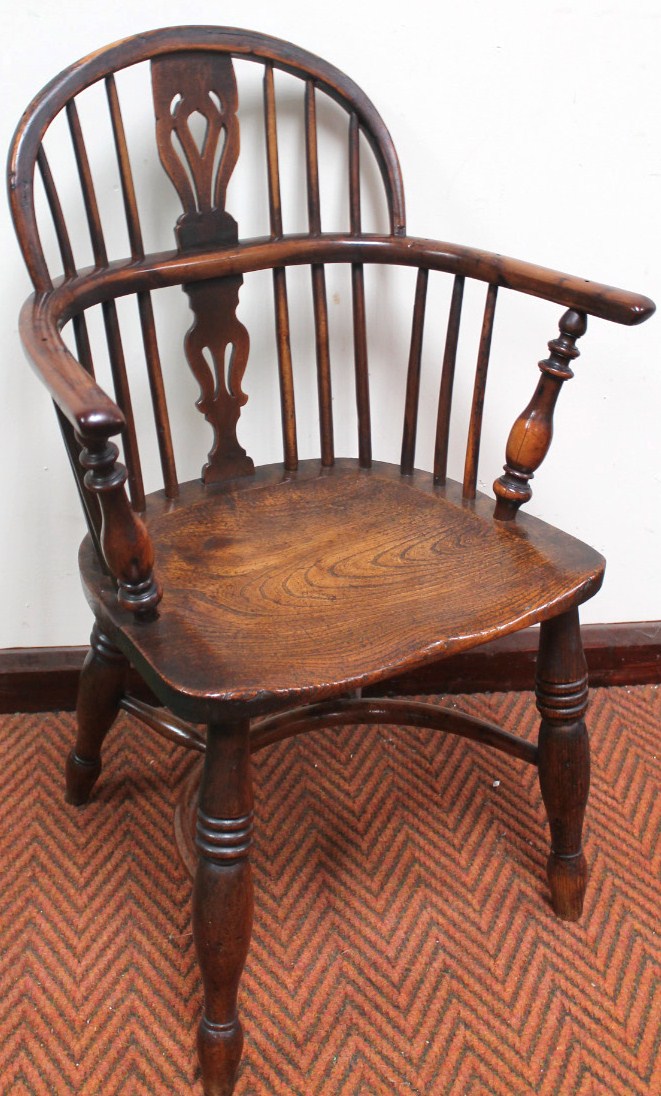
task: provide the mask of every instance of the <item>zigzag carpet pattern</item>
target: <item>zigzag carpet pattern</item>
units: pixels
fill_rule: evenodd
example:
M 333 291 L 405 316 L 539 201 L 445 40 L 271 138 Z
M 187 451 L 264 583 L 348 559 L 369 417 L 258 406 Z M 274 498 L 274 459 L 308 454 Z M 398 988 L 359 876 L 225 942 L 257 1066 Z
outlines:
M 661 689 L 650 686 L 595 691 L 592 700 L 593 783 L 585 846 L 592 875 L 582 922 L 559 924 L 551 914 L 545 887 L 546 827 L 534 769 L 472 743 L 423 731 L 376 727 L 319 732 L 272 747 L 256 756 L 255 931 L 240 998 L 247 1040 L 236 1096 L 358 1096 L 422 1094 L 429 1096 L 648 1094 L 661 1092 L 661 1032 L 659 880 Z M 60 771 L 74 728 L 70 714 L 0 718 L 2 889 L 1 906 L 0 1091 L 11 1096 L 58 1093 L 142 1096 L 201 1091 L 194 1052 L 200 988 L 189 925 L 190 883 L 175 851 L 172 823 L 178 792 L 196 759 L 121 717 L 108 739 L 105 768 L 93 802 L 81 811 L 63 804 Z M 537 721 L 530 693 L 439 698 L 534 737 Z

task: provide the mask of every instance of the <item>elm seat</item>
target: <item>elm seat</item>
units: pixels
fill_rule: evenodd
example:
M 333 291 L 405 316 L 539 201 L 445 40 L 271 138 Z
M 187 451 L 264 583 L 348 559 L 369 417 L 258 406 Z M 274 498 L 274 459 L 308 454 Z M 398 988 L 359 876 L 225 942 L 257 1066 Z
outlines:
M 197 26 L 146 32 L 94 53 L 53 79 L 24 112 L 9 154 L 9 194 L 18 239 L 35 290 L 20 318 L 27 353 L 53 399 L 89 530 L 80 552 L 81 575 L 95 621 L 79 687 L 76 743 L 66 764 L 67 800 L 84 805 L 101 771 L 101 748 L 119 710 L 205 757 L 197 814 L 193 930 L 205 993 L 197 1045 L 206 1096 L 230 1096 L 244 1046 L 236 995 L 250 940 L 253 901 L 249 856 L 253 823 L 250 754 L 277 740 L 325 725 L 390 721 L 464 735 L 536 766 L 551 833 L 548 873 L 553 909 L 562 920 L 579 918 L 588 874 L 580 839 L 589 783 L 586 670 L 577 609 L 602 583 L 603 559 L 586 545 L 520 511 L 552 440 L 554 410 L 591 316 L 632 326 L 655 311 L 648 298 L 498 255 L 406 234 L 403 182 L 392 138 L 373 104 L 351 80 L 328 63 L 288 43 L 249 31 Z M 388 693 L 388 678 L 534 623 L 541 623 L 536 692 L 541 721 L 537 744 L 457 710 L 405 699 L 356 697 L 362 686 Z M 511 428 L 493 500 L 476 490 L 485 399 L 498 294 L 507 289 L 558 305 L 559 329 L 540 364 L 533 395 Z M 461 483 L 449 479 L 455 374 L 466 365 L 461 349 L 464 290 L 468 282 L 485 293 Z M 214 438 L 199 480 L 181 474 L 183 444 L 172 408 L 181 392 L 175 382 L 188 367 L 199 389 L 196 405 Z M 250 415 L 254 389 L 268 390 L 268 376 L 278 377 L 270 411 L 282 434 L 282 461 L 258 468 L 236 435 L 240 417 Z M 283 210 L 289 193 L 280 176 L 283 99 L 288 125 L 299 116 L 308 229 L 287 235 Z M 433 445 L 418 423 L 430 390 L 422 381 L 430 284 L 447 284 L 447 327 L 435 359 Z M 142 232 L 168 203 L 155 188 L 153 202 L 137 198 L 159 171 L 177 205 L 174 249 L 148 252 Z M 178 352 L 171 317 L 154 304 L 177 286 L 185 292 L 194 319 Z M 330 267 L 346 270 L 348 313 L 338 344 L 327 293 Z M 310 444 L 309 401 L 300 400 L 301 364 L 316 381 L 319 414 L 313 459 L 300 460 L 299 443 Z M 249 167 L 233 193 L 250 195 L 250 216 L 265 212 L 261 234 L 243 239 L 230 196 L 244 164 Z M 331 233 L 322 221 L 324 187 L 341 177 L 345 223 Z M 410 318 L 402 290 L 386 295 L 381 277 L 386 267 L 412 269 L 416 281 Z M 378 180 L 388 223 L 383 234 L 364 232 L 364 200 Z M 292 266 L 309 268 L 308 320 L 293 302 Z M 333 163 L 321 152 L 320 127 L 334 110 L 331 134 L 345 133 Z M 382 331 L 385 308 L 410 336 L 404 356 Z M 131 663 L 164 706 L 150 704 L 127 691 Z M 120 193 L 126 227 L 120 234 L 98 194 Z M 251 118 L 257 123 L 263 165 L 240 152 Z M 381 464 L 383 439 L 401 438 L 400 464 Z M 239 80 L 249 70 L 261 80 L 261 106 L 251 87 L 242 107 Z M 156 453 L 163 488 L 153 492 L 144 451 Z M 339 412 L 335 400 L 349 378 L 355 413 Z M 137 82 L 141 69 L 151 83 L 143 116 Z M 244 293 L 253 288 L 262 295 L 251 322 Z M 46 210 L 59 258 L 43 243 Z M 51 156 L 52 141 L 65 137 L 69 154 Z M 379 369 L 389 398 L 377 407 Z M 148 160 L 154 129 L 160 166 Z M 103 133 L 90 156 L 84 137 Z M 403 400 L 393 398 L 401 365 Z M 79 258 L 84 233 L 92 258 Z M 136 305 L 136 326 L 127 323 L 129 304 Z M 375 169 L 363 185 L 365 158 Z M 148 380 L 140 397 L 139 368 Z
M 515 524 L 491 521 L 493 502 L 484 496 L 465 504 L 458 484 L 435 489 L 431 476 L 420 472 L 403 480 L 397 466 L 374 464 L 369 470 L 345 459 L 324 470 L 317 461 L 303 462 L 296 473 L 283 473 L 281 465 L 262 469 L 258 481 L 242 479 L 210 489 L 195 481 L 184 486 L 177 501 L 149 497 L 147 527 L 158 550 L 159 576 L 167 593 L 154 626 L 127 625 L 118 611 L 114 583 L 101 572 L 89 539 L 81 552 L 82 571 L 92 609 L 113 628 L 124 626 L 127 653 L 166 704 L 190 698 L 191 715 L 204 703 L 210 719 L 228 717 L 235 706 L 253 716 L 283 705 L 332 697 L 340 682 L 349 691 L 389 677 L 405 661 L 410 667 L 476 645 L 486 631 L 494 636 L 533 624 L 593 595 L 602 583 L 604 560 L 595 550 L 525 514 Z

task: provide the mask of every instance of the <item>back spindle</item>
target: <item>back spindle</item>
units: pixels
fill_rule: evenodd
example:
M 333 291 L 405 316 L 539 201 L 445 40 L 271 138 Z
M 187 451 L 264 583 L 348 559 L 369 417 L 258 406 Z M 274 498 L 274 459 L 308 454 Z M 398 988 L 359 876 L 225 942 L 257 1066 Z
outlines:
M 350 231 L 352 236 L 358 236 L 361 232 L 361 208 L 360 185 L 360 127 L 358 118 L 355 112 L 352 112 L 350 117 L 349 132 L 349 188 L 350 210 Z
M 440 387 L 437 420 L 434 457 L 434 483 L 443 486 L 446 481 L 450 421 L 454 380 L 464 287 L 464 276 L 456 276 L 454 280 L 447 331 Z
M 334 452 L 328 314 L 324 264 L 312 264 L 311 269 L 314 313 L 318 392 L 321 441 L 321 458 L 323 467 L 333 466 Z M 305 90 L 306 173 L 307 183 L 309 227 L 311 235 L 319 235 L 321 231 L 321 222 L 315 85 L 313 80 L 307 80 Z
M 51 214 L 62 261 L 65 278 L 75 277 L 76 267 L 69 236 L 60 201 L 44 148 L 40 146 L 37 156 L 37 162 L 46 197 Z M 90 375 L 95 376 L 88 332 L 84 314 L 81 313 L 73 317 L 72 321 L 78 359 Z
M 272 64 L 266 63 L 264 73 L 264 107 L 266 142 L 268 182 L 270 226 L 272 239 L 280 238 L 283 233 L 278 152 L 276 113 L 273 68 Z
M 132 259 L 138 260 L 144 257 L 144 249 L 134 184 L 123 122 L 115 80 L 111 74 L 105 80 L 106 91 L 117 158 Z
M 81 450 L 72 426 L 56 405 L 57 418 L 93 542 L 100 556 L 101 514 L 97 500 L 84 486 L 84 471 L 79 460 Z M 44 148 L 40 146 L 37 156 L 37 163 L 52 219 L 63 266 L 63 271 L 66 278 L 74 277 L 76 273 L 75 261 L 60 201 Z M 78 359 L 89 374 L 95 376 L 88 332 L 84 313 L 78 313 L 72 320 L 76 349 Z
M 149 292 L 139 292 L 137 297 L 139 316 L 146 363 L 160 459 L 166 497 L 177 498 L 179 491 L 175 459 L 160 356 L 157 339 L 152 300 Z
M 157 340 L 152 301 L 150 292 L 141 292 L 137 295 L 139 315 L 160 459 L 166 496 L 172 498 L 178 496 L 178 481 L 160 357 Z M 121 111 L 114 77 L 110 74 L 105 82 L 121 185 L 130 246 L 132 258 L 137 260 L 145 256 L 134 183 Z
M 284 466 L 287 471 L 295 471 L 298 466 L 297 435 L 288 303 L 285 267 L 274 267 L 273 272 L 275 318 L 284 456 Z M 273 239 L 281 237 L 283 231 L 281 205 L 277 129 L 273 67 L 271 63 L 266 63 L 264 75 L 264 109 L 267 155 L 269 206 L 271 235 Z
M 586 314 L 570 309 L 562 317 L 559 324 L 560 337 L 549 342 L 550 357 L 539 362 L 541 375 L 531 401 L 514 423 L 508 439 L 504 474 L 494 484 L 496 499 L 495 518 L 499 520 L 513 520 L 520 506 L 532 497 L 529 481 L 546 456 L 553 437 L 553 412 L 563 383 L 574 375 L 570 365 L 580 354 L 575 342 L 588 330 Z
M 466 452 L 463 486 L 463 498 L 475 500 L 484 402 L 498 287 L 490 283 L 487 293 L 476 370 Z
M 102 311 L 109 357 L 117 402 L 126 420 L 126 425 L 122 433 L 128 476 L 129 491 L 133 508 L 141 513 L 145 507 L 145 498 L 133 410 L 116 305 L 113 299 L 102 303 Z M 71 99 L 66 106 L 66 111 L 88 225 L 95 266 L 100 267 L 108 266 L 107 255 L 100 216 L 91 171 L 75 101 Z
M 366 325 L 364 276 L 363 264 L 355 263 L 352 266 L 352 297 L 354 354 L 356 385 L 356 400 L 358 423 L 359 462 L 361 467 L 371 467 L 371 426 Z M 350 210 L 350 232 L 354 237 L 361 234 L 360 172 L 360 129 L 357 115 L 352 111 L 349 128 L 349 188 Z
M 68 232 L 61 205 L 52 174 L 43 145 L 40 145 L 37 157 L 37 163 L 44 190 L 51 215 L 63 266 L 64 277 L 71 278 L 76 274 L 76 268 Z
M 405 475 L 412 474 L 414 466 L 418 416 L 422 349 L 429 270 L 421 268 L 418 271 L 416 287 L 407 377 L 404 426 L 401 459 L 401 472 Z

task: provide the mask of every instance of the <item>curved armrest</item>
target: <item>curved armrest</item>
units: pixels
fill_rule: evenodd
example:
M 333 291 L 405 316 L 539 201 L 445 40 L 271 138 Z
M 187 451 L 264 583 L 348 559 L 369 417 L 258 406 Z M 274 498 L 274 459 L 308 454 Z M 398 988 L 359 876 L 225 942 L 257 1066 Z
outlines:
M 561 320 L 561 338 L 550 343 L 551 358 L 542 365 L 542 385 L 511 433 L 505 476 L 498 481 L 499 517 L 510 517 L 531 494 L 528 483 L 550 445 L 552 409 L 561 383 L 572 374 L 568 364 L 578 353 L 574 342 L 584 332 L 586 314 L 628 325 L 640 324 L 655 312 L 654 302 L 644 296 L 489 252 L 428 239 L 396 236 L 322 234 L 250 240 L 227 248 L 184 253 L 170 252 L 115 262 L 65 280 L 47 294 L 31 299 L 22 312 L 21 329 L 26 348 L 59 407 L 79 435 L 95 444 L 94 468 L 104 466 L 103 478 L 94 483 L 95 471 L 87 472 L 86 485 L 102 494 L 117 485 L 115 457 L 111 459 L 108 438 L 122 430 L 125 421 L 120 411 L 66 349 L 58 331 L 64 322 L 85 308 L 119 296 L 167 286 L 241 275 L 253 271 L 297 265 L 332 263 L 371 263 L 403 265 L 449 273 L 482 281 L 493 287 L 505 287 L 562 305 L 569 310 Z M 140 592 L 140 602 L 154 606 L 160 597 L 151 574 L 151 544 L 140 566 L 141 580 L 134 569 L 130 580 L 109 559 L 104 544 L 104 553 L 120 585 Z M 111 507 L 102 505 L 105 525 Z
M 148 256 L 138 261 L 124 259 L 98 271 L 90 270 L 60 285 L 50 296 L 53 313 L 64 320 L 81 309 L 104 300 L 145 289 L 188 283 L 275 267 L 335 262 L 396 264 L 445 271 L 539 297 L 575 310 L 625 325 L 640 324 L 655 312 L 655 304 L 646 296 L 591 281 L 497 254 L 430 239 L 387 236 L 350 236 L 339 234 L 321 234 L 317 236 L 289 236 L 276 239 L 262 238 L 246 241 L 232 247 L 189 253 L 168 252 Z
M 470 277 L 531 295 L 595 316 L 626 325 L 641 324 L 654 313 L 656 306 L 652 300 L 640 294 L 581 278 L 528 262 L 472 248 L 462 248 L 431 240 L 413 239 L 406 241 L 420 260 L 429 256 L 432 262 L 451 251 L 463 268 L 460 272 Z
M 122 430 L 125 421 L 121 411 L 67 349 L 46 302 L 53 295 L 31 297 L 22 309 L 20 321 L 21 336 L 32 363 L 48 388 L 55 402 L 74 429 L 81 445 L 80 462 L 86 470 L 84 480 L 85 488 L 97 496 L 102 517 L 100 544 L 106 564 L 117 585 L 117 598 L 121 607 L 134 613 L 139 620 L 154 619 L 162 591 L 153 573 L 154 555 L 153 546 L 145 525 L 131 508 L 124 487 L 127 477 L 126 469 L 117 460 L 120 450 L 108 439 Z
M 78 434 L 85 437 L 107 438 L 120 433 L 125 423 L 121 410 L 68 350 L 52 317 L 51 310 L 44 305 L 51 295 L 33 295 L 27 299 L 20 313 L 19 326 L 22 341 L 30 362 L 48 389 L 55 403 Z

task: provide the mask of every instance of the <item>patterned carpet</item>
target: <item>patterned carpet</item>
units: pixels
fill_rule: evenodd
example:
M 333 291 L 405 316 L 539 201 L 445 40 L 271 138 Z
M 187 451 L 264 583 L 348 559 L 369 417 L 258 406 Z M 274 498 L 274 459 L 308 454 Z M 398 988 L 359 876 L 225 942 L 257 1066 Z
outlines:
M 586 846 L 591 876 L 583 920 L 575 925 L 557 923 L 546 900 L 546 829 L 534 769 L 468 742 L 421 731 L 377 727 L 320 732 L 273 747 L 255 756 L 257 835 L 255 856 L 256 922 L 241 998 L 247 1041 L 236 1096 L 351 1096 L 417 1094 L 428 1096 L 641 1094 L 661 1092 L 660 893 L 659 873 L 661 689 L 650 686 L 595 691 L 590 714 L 594 767 Z M 63 805 L 60 773 L 74 723 L 71 715 L 0 716 L 2 887 L 1 909 L 0 1090 L 3 1094 L 159 1094 L 200 1092 L 193 1047 L 200 992 L 189 924 L 189 880 L 175 852 L 172 821 L 178 790 L 196 759 L 121 718 L 108 740 L 105 768 L 93 803 L 82 811 Z M 530 694 L 496 694 L 444 700 L 532 736 L 537 723 Z

